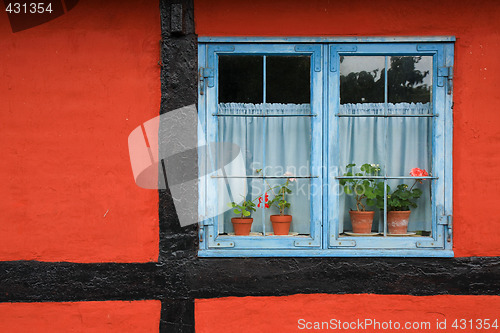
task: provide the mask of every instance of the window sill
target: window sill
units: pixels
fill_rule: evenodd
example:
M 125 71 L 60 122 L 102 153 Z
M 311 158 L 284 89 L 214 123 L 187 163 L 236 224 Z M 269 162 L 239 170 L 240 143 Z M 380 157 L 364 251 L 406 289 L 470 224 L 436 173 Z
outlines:
M 384 250 L 362 249 L 332 249 L 324 250 L 314 249 L 306 250 L 302 249 L 286 250 L 287 249 L 279 250 L 258 250 L 254 249 L 248 250 L 229 249 L 228 248 L 217 250 L 202 250 L 198 251 L 198 257 L 454 257 L 453 250 L 447 249 L 418 249 L 406 250 L 400 249 Z

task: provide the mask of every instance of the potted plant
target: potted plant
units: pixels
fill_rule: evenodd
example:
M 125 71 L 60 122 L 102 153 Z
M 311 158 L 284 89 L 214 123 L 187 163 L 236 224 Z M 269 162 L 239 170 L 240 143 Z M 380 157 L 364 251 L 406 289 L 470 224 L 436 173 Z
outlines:
M 286 201 L 286 196 L 292 193 L 292 191 L 289 187 L 289 183 L 297 180 L 294 178 L 286 178 L 286 181 L 282 185 L 278 185 L 273 187 L 266 181 L 269 188 L 268 190 L 273 194 L 273 198 L 269 200 L 268 192 L 265 193 L 264 200 L 265 208 L 270 208 L 275 207 L 279 209 L 279 215 L 271 215 L 270 217 L 273 227 L 274 235 L 289 235 L 290 226 L 292 221 L 292 216 L 285 214 L 285 209 L 290 208 L 290 202 Z M 294 175 L 287 171 L 283 176 L 290 177 Z M 260 196 L 258 206 L 259 208 L 263 200 Z M 261 173 L 261 168 L 256 172 Z
M 406 184 L 400 184 L 387 198 L 387 210 L 388 208 L 387 220 L 388 230 L 389 234 L 407 234 L 407 230 L 412 207 L 413 208 L 417 208 L 416 200 L 419 199 L 422 194 L 421 190 L 413 187 L 418 183 L 422 183 L 422 179 L 416 179 L 411 187 Z M 423 177 L 428 176 L 427 171 L 419 168 L 414 168 L 410 171 L 410 175 L 414 177 Z
M 249 235 L 253 221 L 253 218 L 251 218 L 251 213 L 256 211 L 255 206 L 254 200 L 245 200 L 239 204 L 234 202 L 229 203 L 229 206 L 233 208 L 233 212 L 238 215 L 241 215 L 238 217 L 233 217 L 231 220 L 234 229 L 235 235 Z
M 383 196 L 383 184 L 373 179 L 360 178 L 360 179 L 352 178 L 340 179 L 340 185 L 344 186 L 344 192 L 348 195 L 354 195 L 356 202 L 356 209 L 349 211 L 352 227 L 354 233 L 367 234 L 371 233 L 374 214 L 373 210 L 366 210 L 367 206 L 375 206 Z M 380 169 L 379 164 L 370 164 L 366 163 L 361 166 L 359 172 L 353 172 L 353 168 L 357 165 L 353 163 L 346 166 L 347 171 L 343 176 L 359 177 L 377 176 Z

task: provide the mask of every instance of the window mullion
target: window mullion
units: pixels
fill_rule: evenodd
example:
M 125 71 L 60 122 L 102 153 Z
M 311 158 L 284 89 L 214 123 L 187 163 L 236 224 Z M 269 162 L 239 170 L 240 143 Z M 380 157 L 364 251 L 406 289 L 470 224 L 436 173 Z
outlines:
M 384 175 L 385 176 L 384 181 L 384 199 L 383 222 L 383 236 L 386 237 L 387 235 L 387 217 L 388 213 L 387 202 L 387 178 L 388 176 L 387 171 L 388 149 L 388 117 L 386 116 L 384 119 L 384 159 L 383 163 Z M 384 77 L 384 115 L 388 114 L 388 56 L 385 56 Z
M 262 119 L 263 138 L 262 136 L 262 163 L 263 177 L 267 176 L 266 173 L 266 125 L 267 121 L 265 117 L 260 119 Z M 267 58 L 264 54 L 263 59 L 263 110 L 262 112 L 264 116 L 267 113 L 266 98 L 266 66 Z M 263 236 L 266 237 L 266 223 L 265 214 L 266 210 L 262 209 L 261 211 Z M 266 179 L 264 177 L 262 180 L 262 190 L 265 192 Z

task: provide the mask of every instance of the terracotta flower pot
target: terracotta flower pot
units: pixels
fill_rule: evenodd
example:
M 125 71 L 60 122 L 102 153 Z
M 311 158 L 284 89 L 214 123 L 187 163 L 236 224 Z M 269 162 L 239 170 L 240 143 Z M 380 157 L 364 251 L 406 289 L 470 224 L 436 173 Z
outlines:
M 406 234 L 407 230 L 411 211 L 389 211 L 387 217 L 388 232 L 391 234 Z
M 273 230 L 275 235 L 289 235 L 290 225 L 292 221 L 292 216 L 290 215 L 271 215 L 270 218 L 271 221 L 273 226 Z
M 253 221 L 253 218 L 232 218 L 231 220 L 234 229 L 235 235 L 249 235 Z
M 351 219 L 352 228 L 354 233 L 360 233 L 367 234 L 371 233 L 373 219 L 374 215 L 374 211 L 349 211 Z

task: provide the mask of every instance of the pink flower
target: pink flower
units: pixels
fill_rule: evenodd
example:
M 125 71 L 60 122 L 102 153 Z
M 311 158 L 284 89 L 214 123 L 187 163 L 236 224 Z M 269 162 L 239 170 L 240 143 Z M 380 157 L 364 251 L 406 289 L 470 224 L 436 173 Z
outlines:
M 268 202 L 268 194 L 266 191 L 265 196 L 265 202 Z
M 292 176 L 294 175 L 290 172 L 287 172 L 283 175 L 286 176 Z M 292 182 L 297 180 L 295 179 L 297 178 L 288 178 L 288 180 Z
M 425 177 L 429 175 L 425 169 L 413 168 L 410 172 L 410 176 L 415 177 Z
M 259 201 L 257 206 L 259 209 L 262 202 L 262 197 L 259 197 L 258 199 Z

